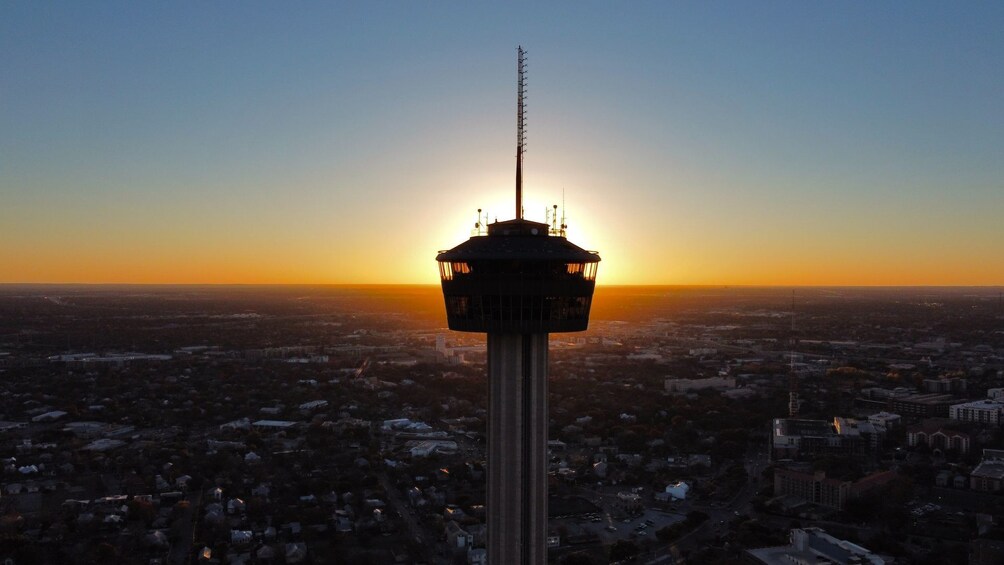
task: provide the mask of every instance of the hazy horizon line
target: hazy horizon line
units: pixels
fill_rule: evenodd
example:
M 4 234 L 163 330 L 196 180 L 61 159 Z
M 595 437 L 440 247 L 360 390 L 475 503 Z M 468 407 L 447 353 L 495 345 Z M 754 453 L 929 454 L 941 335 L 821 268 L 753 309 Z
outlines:
M 432 287 L 439 288 L 439 283 L 212 283 L 208 282 L 186 283 L 160 282 L 0 282 L 0 287 L 169 287 L 333 287 L 350 288 L 373 287 Z M 690 284 L 656 283 L 628 284 L 607 284 L 597 283 L 597 288 L 783 288 L 851 288 L 855 289 L 870 288 L 880 289 L 911 288 L 1004 288 L 1004 283 L 996 284 L 738 284 L 716 283 Z

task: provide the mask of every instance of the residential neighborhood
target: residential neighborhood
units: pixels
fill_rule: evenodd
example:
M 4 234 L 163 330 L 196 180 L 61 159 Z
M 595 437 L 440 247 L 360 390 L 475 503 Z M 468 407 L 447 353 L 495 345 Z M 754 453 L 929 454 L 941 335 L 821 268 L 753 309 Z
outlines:
M 11 563 L 272 563 L 486 563 L 486 386 L 484 337 L 445 331 L 433 299 L 413 289 L 284 289 L 226 292 L 210 289 L 101 292 L 69 288 L 56 295 L 30 287 L 0 289 L 0 455 L 4 467 L 0 502 L 0 557 Z M 1004 314 L 997 296 L 950 292 L 930 297 L 919 292 L 802 290 L 792 311 L 790 297 L 775 291 L 700 289 L 652 296 L 599 291 L 597 312 L 588 333 L 551 335 L 549 399 L 549 550 L 552 563 L 774 563 L 831 547 L 857 554 L 863 563 L 998 563 L 1004 556 L 1004 429 Z M 798 413 L 789 410 L 795 382 Z

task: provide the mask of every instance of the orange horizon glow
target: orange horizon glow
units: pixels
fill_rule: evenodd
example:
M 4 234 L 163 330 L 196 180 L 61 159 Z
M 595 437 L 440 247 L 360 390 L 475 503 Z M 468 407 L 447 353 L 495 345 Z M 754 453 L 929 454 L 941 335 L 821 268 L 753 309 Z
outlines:
M 439 284 L 435 256 L 438 248 L 426 245 L 419 250 L 397 254 L 392 244 L 368 249 L 301 248 L 296 251 L 273 249 L 214 252 L 198 248 L 168 250 L 136 256 L 131 249 L 106 248 L 95 253 L 68 254 L 59 249 L 34 248 L 25 253 L 0 252 L 0 284 L 161 284 L 340 285 Z M 1001 286 L 1004 274 L 997 262 L 984 262 L 974 269 L 965 257 L 913 260 L 909 257 L 857 259 L 851 254 L 831 255 L 826 263 L 806 263 L 803 269 L 793 265 L 797 258 L 782 256 L 743 256 L 741 250 L 725 256 L 720 252 L 715 258 L 667 246 L 653 250 L 629 245 L 614 238 L 604 247 L 604 236 L 597 232 L 594 236 L 576 238 L 572 232 L 568 239 L 590 250 L 598 248 L 601 258 L 596 284 L 604 286 Z M 443 239 L 442 249 L 454 246 L 467 238 Z
M 348 285 L 439 284 L 435 253 L 468 239 L 476 214 L 446 209 L 440 222 L 425 227 L 420 215 L 389 230 L 368 229 L 364 224 L 343 225 L 305 222 L 288 229 L 278 225 L 260 226 L 225 225 L 212 231 L 194 226 L 179 234 L 164 225 L 133 226 L 132 230 L 78 236 L 74 225 L 50 228 L 42 238 L 6 239 L 15 244 L 0 247 L 0 283 L 101 284 L 173 284 Z M 1004 283 L 1004 262 L 984 260 L 987 250 L 953 246 L 950 240 L 919 255 L 907 242 L 891 240 L 884 247 L 872 246 L 869 238 L 833 238 L 820 232 L 793 243 L 771 234 L 743 238 L 719 226 L 710 236 L 674 223 L 667 227 L 634 224 L 616 209 L 603 210 L 594 202 L 570 208 L 577 213 L 571 221 L 567 239 L 586 249 L 599 251 L 601 258 L 597 280 L 598 286 L 998 286 Z M 545 200 L 529 197 L 527 219 L 542 221 L 528 210 L 545 208 Z M 509 199 L 500 197 L 486 209 L 511 212 Z M 503 195 L 507 190 L 501 187 L 490 192 Z
M 490 221 L 512 217 L 512 196 L 508 172 L 485 178 L 471 171 L 446 186 L 441 201 L 460 203 L 444 207 L 437 201 L 422 208 L 413 201 L 387 204 L 396 220 L 385 228 L 362 205 L 334 218 L 326 214 L 345 205 L 330 194 L 313 209 L 278 209 L 268 200 L 246 202 L 239 214 L 219 203 L 210 202 L 201 209 L 183 209 L 165 202 L 163 214 L 128 208 L 107 210 L 99 222 L 80 214 L 40 226 L 16 217 L 0 230 L 0 283 L 101 284 L 191 284 L 332 285 L 438 284 L 437 251 L 455 246 L 470 237 L 476 215 L 473 202 L 482 202 Z M 791 228 L 768 230 L 758 227 L 779 222 L 776 210 L 768 209 L 725 223 L 699 210 L 697 214 L 673 213 L 658 221 L 622 200 L 610 200 L 602 190 L 567 191 L 568 240 L 601 255 L 597 280 L 598 286 L 999 286 L 1004 284 L 1004 262 L 987 260 L 1000 237 L 993 222 L 973 222 L 972 233 L 901 233 L 884 226 L 847 232 L 844 218 L 820 218 L 815 225 L 800 224 L 798 237 L 793 237 Z M 543 222 L 544 209 L 561 202 L 561 183 L 545 173 L 534 178 L 526 193 L 526 218 Z M 855 222 L 866 227 L 872 213 L 863 213 Z M 473 197 L 464 185 L 481 186 Z

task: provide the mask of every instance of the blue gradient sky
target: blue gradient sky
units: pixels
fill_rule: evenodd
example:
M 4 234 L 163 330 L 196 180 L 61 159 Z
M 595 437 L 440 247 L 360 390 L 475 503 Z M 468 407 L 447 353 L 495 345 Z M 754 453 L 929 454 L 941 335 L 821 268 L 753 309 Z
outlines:
M 466 238 L 478 206 L 505 220 L 512 215 L 515 46 L 529 49 L 528 151 L 525 161 L 528 217 L 535 218 L 565 190 L 572 239 L 603 254 L 599 282 L 615 284 L 1004 284 L 1004 3 L 753 3 L 749 2 L 488 4 L 484 3 L 46 3 L 10 2 L 0 5 L 0 282 L 435 282 L 434 253 Z

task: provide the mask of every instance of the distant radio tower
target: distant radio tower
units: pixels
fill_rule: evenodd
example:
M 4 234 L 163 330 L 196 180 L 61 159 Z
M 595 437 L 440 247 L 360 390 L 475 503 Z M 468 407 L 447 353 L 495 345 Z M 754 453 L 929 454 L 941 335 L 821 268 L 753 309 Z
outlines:
M 795 369 L 795 346 L 796 342 L 795 333 L 795 291 L 792 289 L 789 347 L 789 355 L 790 359 L 789 368 L 789 401 L 788 403 L 789 417 L 794 417 L 798 416 L 799 410 L 799 404 L 798 381 Z

